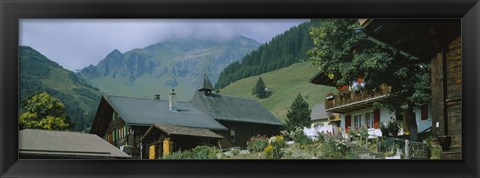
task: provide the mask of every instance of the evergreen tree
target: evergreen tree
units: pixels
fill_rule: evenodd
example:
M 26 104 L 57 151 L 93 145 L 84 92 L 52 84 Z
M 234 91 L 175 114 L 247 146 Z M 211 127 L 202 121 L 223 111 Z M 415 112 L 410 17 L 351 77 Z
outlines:
M 33 96 L 28 100 L 27 100 L 22 109 L 23 113 L 19 116 L 20 124 L 21 129 L 34 129 L 57 130 L 66 130 L 70 125 L 65 113 L 64 104 L 56 98 L 51 97 L 48 93 L 44 92 Z
M 303 98 L 301 94 L 299 93 L 296 98 L 293 102 L 289 109 L 287 113 L 287 118 L 286 122 L 285 127 L 288 131 L 292 131 L 296 129 L 298 127 L 306 127 L 310 125 L 311 115 L 311 109 L 309 109 L 309 105 L 308 104 Z
M 258 79 L 256 84 L 252 91 L 252 94 L 256 96 L 261 99 L 267 98 L 268 96 L 266 91 L 265 90 L 266 87 L 264 82 L 262 78 L 260 76 L 259 79 Z

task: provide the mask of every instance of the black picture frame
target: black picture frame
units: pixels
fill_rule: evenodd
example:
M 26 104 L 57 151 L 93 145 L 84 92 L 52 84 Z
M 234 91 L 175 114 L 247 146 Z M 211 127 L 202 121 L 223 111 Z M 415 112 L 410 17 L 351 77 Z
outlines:
M 26 0 L 0 0 L 0 57 L 0 177 L 30 177 L 34 176 L 49 177 L 103 177 L 107 176 L 116 177 L 230 177 L 359 177 L 476 177 L 480 176 L 479 163 L 479 105 L 479 79 L 480 7 L 478 0 L 393 0 L 389 1 L 379 0 L 348 0 L 324 1 L 302 0 L 298 1 L 288 0 L 183 0 L 177 1 L 169 0 L 157 1 L 145 0 L 139 1 L 129 0 L 125 1 L 91 0 L 40 0 L 36 1 Z M 177 160 L 173 161 L 113 160 L 18 160 L 18 50 L 19 18 L 26 18 L 347 18 L 345 17 L 366 18 L 461 18 L 463 51 L 462 71 L 463 81 L 462 93 L 463 141 L 463 161 L 434 160 L 426 161 L 404 160 L 395 161 L 361 160 L 269 160 L 255 161 L 247 160 L 187 161 Z

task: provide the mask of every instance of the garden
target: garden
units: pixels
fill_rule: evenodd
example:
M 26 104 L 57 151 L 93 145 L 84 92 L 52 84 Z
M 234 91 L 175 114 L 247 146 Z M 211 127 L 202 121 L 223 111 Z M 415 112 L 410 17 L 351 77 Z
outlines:
M 166 157 L 166 159 L 440 159 L 441 149 L 430 145 L 430 139 L 427 135 L 422 142 L 410 142 L 402 137 L 391 133 L 398 133 L 399 127 L 386 123 L 382 123 L 382 132 L 386 136 L 377 137 L 373 138 L 369 136 L 367 128 L 355 129 L 351 129 L 345 137 L 338 133 L 319 133 L 318 136 L 312 138 L 305 135 L 302 128 L 297 128 L 290 132 L 285 132 L 280 135 L 270 137 L 258 135 L 251 138 L 247 143 L 247 147 L 242 149 L 238 147 L 224 150 L 211 146 L 198 146 L 191 150 L 175 152 Z

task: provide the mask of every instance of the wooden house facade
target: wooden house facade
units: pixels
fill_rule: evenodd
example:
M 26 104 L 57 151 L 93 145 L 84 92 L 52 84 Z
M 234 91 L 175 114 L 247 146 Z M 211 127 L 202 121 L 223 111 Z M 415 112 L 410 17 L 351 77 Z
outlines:
M 179 102 L 175 100 L 176 93 L 172 90 L 169 96 L 169 100 L 162 100 L 158 97 L 154 99 L 146 99 L 116 96 L 103 96 L 101 100 L 90 132 L 98 135 L 117 147 L 130 148 L 133 159 L 159 158 L 166 151 L 170 152 L 187 149 L 200 145 L 213 145 L 223 149 L 236 146 L 246 147 L 246 143 L 249 138 L 259 134 L 268 136 L 278 134 L 281 128 L 281 122 L 262 106 L 255 101 L 251 100 L 220 95 L 212 93 L 213 87 L 205 74 L 202 87 L 195 92 L 193 99 L 189 102 Z
M 462 155 L 462 72 L 461 57 L 462 53 L 461 42 L 461 19 L 420 19 L 416 20 L 408 19 L 404 20 L 400 19 L 393 20 L 383 19 L 361 19 L 360 22 L 363 27 L 363 32 L 367 38 L 378 43 L 399 49 L 404 56 L 408 56 L 412 58 L 416 58 L 418 62 L 425 62 L 431 64 L 432 99 L 431 103 L 432 113 L 432 133 L 433 143 L 446 146 L 444 151 L 443 158 L 448 159 L 461 159 Z

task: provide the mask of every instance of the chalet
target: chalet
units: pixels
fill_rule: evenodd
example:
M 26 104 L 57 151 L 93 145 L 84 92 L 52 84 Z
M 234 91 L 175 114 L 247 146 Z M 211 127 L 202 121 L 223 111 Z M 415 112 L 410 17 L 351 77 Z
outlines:
M 197 145 L 213 145 L 223 148 L 227 148 L 236 146 L 245 147 L 248 139 L 256 134 L 267 135 L 278 134 L 281 128 L 280 121 L 256 101 L 241 98 L 212 94 L 213 87 L 205 74 L 202 87 L 195 92 L 193 99 L 189 102 L 179 102 L 175 101 L 176 93 L 172 90 L 169 96 L 169 100 L 161 100 L 159 96 L 154 99 L 145 99 L 117 96 L 103 96 L 101 100 L 90 132 L 98 135 L 117 147 L 126 145 L 133 147 L 131 155 L 135 158 L 153 158 L 160 157 L 162 152 L 167 154 L 172 151 L 191 148 Z
M 40 159 L 128 159 L 131 157 L 96 135 L 92 134 L 87 134 L 75 132 L 42 130 L 30 129 L 19 130 L 19 157 L 22 159 L 33 159 L 31 158 Z
M 356 33 L 379 44 L 396 48 L 404 56 L 408 56 L 415 59 L 419 62 L 431 63 L 432 95 L 431 109 L 432 111 L 432 135 L 433 143 L 442 145 L 444 148 L 443 159 L 461 159 L 462 141 L 462 117 L 461 113 L 462 107 L 462 84 L 461 61 L 462 57 L 461 38 L 461 19 L 453 19 L 404 20 L 398 19 L 394 20 L 380 19 L 361 19 L 359 21 L 363 28 L 356 29 Z
M 381 90 L 370 94 L 353 92 L 352 87 L 356 85 L 361 85 L 362 79 L 352 82 L 352 86 L 346 87 L 338 94 L 325 99 L 325 112 L 328 112 L 340 114 L 340 121 L 339 125 L 345 133 L 352 129 L 358 129 L 362 127 L 366 127 L 369 129 L 380 129 L 380 124 L 388 122 L 392 119 L 396 120 L 402 127 L 399 134 L 401 135 L 409 131 L 406 114 L 402 113 L 392 113 L 388 108 L 375 106 L 374 103 L 391 102 L 403 102 L 401 98 L 390 95 L 390 87 L 386 86 L 380 86 Z M 426 131 L 431 127 L 431 120 L 432 122 L 430 105 L 426 105 L 420 110 L 415 112 L 416 114 L 416 120 L 419 133 Z M 316 84 L 335 87 L 335 82 L 322 72 L 320 72 L 313 77 L 309 82 Z

